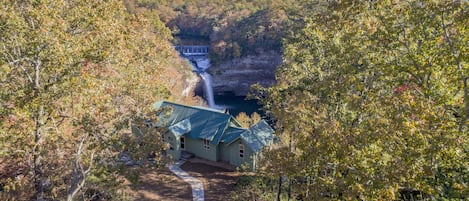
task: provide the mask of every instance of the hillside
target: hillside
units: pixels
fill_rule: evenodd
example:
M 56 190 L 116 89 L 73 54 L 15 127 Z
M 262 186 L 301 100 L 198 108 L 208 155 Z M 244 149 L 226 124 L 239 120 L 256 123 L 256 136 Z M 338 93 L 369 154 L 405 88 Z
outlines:
M 201 99 L 192 95 L 198 79 L 174 49 L 173 44 L 210 44 L 214 88 L 220 93 L 232 93 L 243 96 L 248 93 L 260 102 L 278 138 L 275 148 L 260 150 L 258 169 L 237 179 L 229 178 L 229 189 L 236 188 L 234 193 L 218 198 L 240 200 L 469 200 L 469 48 L 469 1 L 402 1 L 242 0 L 238 1 L 184 0 L 73 0 L 63 1 L 49 0 L 27 1 L 3 0 L 0 14 L 0 200 L 126 200 L 123 182 L 138 182 L 142 172 L 152 176 L 143 182 L 159 181 L 161 177 L 153 177 L 152 168 L 162 169 L 170 162 L 164 153 L 170 147 L 161 137 L 167 130 L 151 127 L 165 110 L 153 110 L 152 105 L 156 100 L 166 99 L 190 105 L 202 103 Z M 122 166 L 122 153 L 128 154 L 150 173 Z M 210 175 L 210 170 L 194 165 L 204 171 L 188 170 L 193 174 Z M 244 146 L 238 146 L 234 156 L 244 157 Z M 244 122 L 250 122 L 260 117 L 243 115 Z M 210 186 L 209 193 L 218 194 L 216 186 Z M 251 84 L 261 82 L 251 91 Z M 222 178 L 212 183 L 224 183 Z
M 158 100 L 166 99 L 193 104 L 201 101 L 193 97 L 192 90 L 198 78 L 190 73 L 188 63 L 181 60 L 170 42 L 171 33 L 158 18 L 152 18 L 150 13 L 140 12 L 130 15 L 121 1 L 45 1 L 4 1 L 0 9 L 0 106 L 0 200 L 53 200 L 80 199 L 87 200 L 97 196 L 101 199 L 114 200 L 121 198 L 118 192 L 122 176 L 118 165 L 115 161 L 118 152 L 130 151 L 136 159 L 143 158 L 150 152 L 160 153 L 163 144 L 156 142 L 158 131 L 147 132 L 145 136 L 136 137 L 130 135 L 130 124 L 140 125 L 145 118 L 144 114 L 151 111 L 151 105 Z M 141 143 L 142 138 L 153 139 L 149 145 Z

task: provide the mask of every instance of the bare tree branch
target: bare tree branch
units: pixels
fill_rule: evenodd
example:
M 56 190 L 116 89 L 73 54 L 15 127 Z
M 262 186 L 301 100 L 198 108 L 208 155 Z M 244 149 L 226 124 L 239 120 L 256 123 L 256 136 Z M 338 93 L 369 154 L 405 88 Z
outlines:
M 69 192 L 67 196 L 67 201 L 72 201 L 78 192 L 83 188 L 85 184 L 86 178 L 91 171 L 92 167 L 93 167 L 93 163 L 95 152 L 95 151 L 92 152 L 90 158 L 89 164 L 85 171 L 82 161 L 83 146 L 85 141 L 88 137 L 88 135 L 87 135 L 82 138 L 82 139 L 79 145 L 76 155 L 75 162 L 75 166 L 72 177 L 73 177 L 72 182 L 70 186 Z

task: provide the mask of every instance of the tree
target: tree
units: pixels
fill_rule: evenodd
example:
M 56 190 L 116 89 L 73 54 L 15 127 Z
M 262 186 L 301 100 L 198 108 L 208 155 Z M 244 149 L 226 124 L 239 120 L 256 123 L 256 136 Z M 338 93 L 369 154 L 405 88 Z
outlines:
M 117 199 L 115 191 L 119 183 L 119 177 L 115 161 L 116 156 L 121 150 L 119 144 L 125 135 L 129 133 L 131 122 L 139 119 L 137 114 L 147 111 L 153 102 L 163 98 L 191 102 L 191 94 L 180 95 L 188 73 L 178 73 L 188 66 L 180 60 L 169 42 L 170 32 L 157 17 L 147 20 L 150 16 L 145 13 L 128 14 L 121 1 L 113 0 L 104 2 L 92 0 L 78 1 L 60 1 L 44 0 L 20 2 L 5 0 L 0 9 L 0 81 L 2 88 L 0 92 L 0 152 L 2 167 L 0 182 L 3 190 L 0 197 L 9 198 L 42 200 L 51 198 L 72 200 L 77 198 L 88 199 L 95 197 Z M 159 136 L 157 131 L 145 132 L 147 138 Z M 154 151 L 158 154 L 159 147 L 155 146 Z M 174 79 L 182 80 L 175 83 Z M 167 78 L 170 74 L 173 80 Z
M 213 1 L 209 0 L 187 1 L 125 0 L 127 7 L 132 10 L 148 10 L 159 15 L 162 20 L 172 31 L 177 36 L 176 40 L 181 39 L 179 42 L 196 44 L 205 43 L 210 43 L 211 49 L 217 51 L 211 51 L 211 60 L 212 64 L 218 63 L 225 59 L 237 58 L 251 54 L 255 54 L 265 51 L 280 51 L 283 33 L 283 25 L 287 19 L 282 7 L 297 0 L 289 1 L 280 0 L 271 1 L 260 0 L 252 1 Z
M 464 46 L 467 41 L 467 2 L 441 2 L 422 1 L 416 2 L 394 1 L 348 1 L 325 3 L 326 8 L 305 18 L 305 24 L 300 30 L 296 30 L 286 44 L 284 65 L 278 70 L 278 85 L 258 93 L 265 97 L 265 106 L 277 121 L 283 142 L 289 142 L 290 148 L 270 153 L 272 160 L 265 162 L 271 166 L 273 175 L 281 173 L 299 182 L 293 186 L 293 192 L 305 199 L 396 199 L 407 195 L 408 190 L 419 192 L 420 197 L 430 197 L 462 199 L 467 198 L 468 158 L 468 131 L 464 106 L 467 102 L 466 83 L 469 66 L 462 61 L 467 60 L 467 50 Z M 286 162 L 278 163 L 279 158 L 274 156 L 283 156 Z
M 240 123 L 244 128 L 248 128 L 254 125 L 260 121 L 261 119 L 260 115 L 256 112 L 255 112 L 252 114 L 250 116 L 243 112 L 241 112 L 236 116 L 236 120 L 240 122 Z

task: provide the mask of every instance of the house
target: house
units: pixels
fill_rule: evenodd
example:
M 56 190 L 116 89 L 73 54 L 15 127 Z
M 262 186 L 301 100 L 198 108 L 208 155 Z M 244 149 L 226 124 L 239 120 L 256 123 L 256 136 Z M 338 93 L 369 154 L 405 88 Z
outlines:
M 188 152 L 193 154 L 198 157 L 213 161 L 221 161 L 226 162 L 234 166 L 240 166 L 244 164 L 252 170 L 257 168 L 261 150 L 272 145 L 274 138 L 274 130 L 263 120 L 248 129 L 242 128 L 239 122 L 232 116 L 221 111 L 203 107 L 191 106 L 183 105 L 166 101 L 161 101 L 154 104 L 154 108 L 163 111 L 158 114 L 159 119 L 154 126 L 159 127 L 166 127 L 168 130 L 162 136 L 165 142 L 169 143 L 169 148 L 165 151 L 175 160 L 179 160 L 184 152 Z

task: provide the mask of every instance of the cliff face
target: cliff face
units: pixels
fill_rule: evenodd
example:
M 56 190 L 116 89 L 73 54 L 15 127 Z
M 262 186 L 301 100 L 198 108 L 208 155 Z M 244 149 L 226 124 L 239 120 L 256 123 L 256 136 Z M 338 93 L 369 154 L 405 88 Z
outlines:
M 172 60 L 172 65 L 169 65 L 160 72 L 160 77 L 157 78 L 162 81 L 165 85 L 165 87 L 169 90 L 168 93 L 172 95 L 164 98 L 169 99 L 167 100 L 183 103 L 190 105 L 204 105 L 204 102 L 202 98 L 194 95 L 194 93 L 199 82 L 201 82 L 199 77 L 195 73 L 191 71 L 192 68 L 186 59 L 179 57 L 179 53 L 174 50 L 174 57 L 178 59 Z
M 200 78 L 195 74 L 193 73 L 189 73 L 184 80 L 183 84 L 184 86 L 184 90 L 182 90 L 181 95 L 185 97 L 190 97 L 194 96 L 194 92 L 198 83 L 200 82 Z
M 275 84 L 275 68 L 280 65 L 282 61 L 281 54 L 277 52 L 265 52 L 257 55 L 251 55 L 227 61 L 217 66 L 212 66 L 209 70 L 212 75 L 214 93 L 218 95 L 227 94 L 233 94 L 237 96 L 245 96 L 250 90 L 251 85 L 258 83 L 263 86 L 270 86 Z

